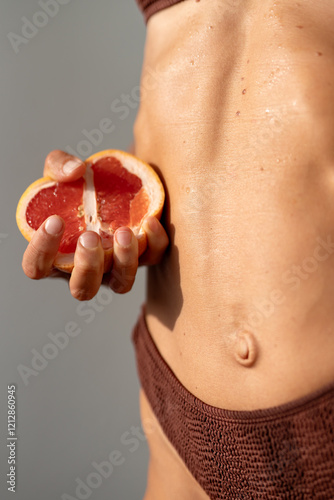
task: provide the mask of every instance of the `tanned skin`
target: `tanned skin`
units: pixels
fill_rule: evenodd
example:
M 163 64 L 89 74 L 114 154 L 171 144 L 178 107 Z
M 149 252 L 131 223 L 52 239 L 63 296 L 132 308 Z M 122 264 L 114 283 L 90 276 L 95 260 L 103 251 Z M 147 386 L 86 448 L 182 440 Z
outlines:
M 148 232 L 148 252 L 144 264 L 156 264 L 148 267 L 147 326 L 161 354 L 182 384 L 197 397 L 210 405 L 233 410 L 251 410 L 279 405 L 312 392 L 334 381 L 334 39 L 334 5 L 332 0 L 279 0 L 185 0 L 152 16 L 148 23 L 142 78 L 142 100 L 135 126 L 135 154 L 156 168 L 166 186 L 167 198 L 163 221 Z M 164 434 L 145 396 L 141 391 L 141 411 L 151 453 L 145 500 L 200 500 L 209 498 L 193 478 Z M 78 299 L 96 294 L 102 278 L 101 274 L 85 273 L 90 264 L 101 258 L 97 252 L 75 278 L 72 290 Z M 36 263 L 51 240 L 41 237 L 32 250 L 29 246 L 23 263 L 27 274 L 34 278 Z M 125 255 L 119 250 L 118 271 L 125 261 L 134 274 L 137 267 L 135 242 Z M 50 264 L 43 264 L 41 276 L 50 272 Z M 77 258 L 78 265 L 86 254 L 82 251 Z M 131 282 L 122 291 L 129 291 Z
M 147 312 L 147 323 L 158 349 L 177 377 L 188 390 L 206 403 L 225 409 L 250 410 L 279 405 L 314 391 L 334 381 L 334 2 L 256 0 L 246 1 L 188 0 L 155 15 L 149 20 L 142 80 L 143 98 L 135 128 L 136 154 L 159 168 L 168 191 L 165 225 L 172 243 L 160 265 L 149 269 Z M 145 500 L 194 500 L 208 498 L 194 481 L 162 433 L 148 432 L 151 454 L 148 489 Z M 147 401 L 142 393 L 142 419 L 154 419 Z M 159 83 L 153 86 L 153 74 Z

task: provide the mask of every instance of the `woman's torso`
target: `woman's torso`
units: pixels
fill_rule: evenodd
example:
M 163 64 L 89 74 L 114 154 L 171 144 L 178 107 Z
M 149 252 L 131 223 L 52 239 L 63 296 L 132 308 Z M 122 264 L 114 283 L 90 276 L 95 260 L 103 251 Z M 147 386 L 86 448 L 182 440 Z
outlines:
M 173 243 L 162 264 L 149 270 L 147 318 L 153 336 L 161 352 L 182 382 L 199 397 L 216 406 L 247 409 L 281 403 L 334 378 L 333 348 L 334 290 L 334 160 L 334 38 L 333 34 L 334 4 L 325 1 L 322 8 L 312 2 L 251 2 L 210 0 L 206 2 L 183 2 L 152 17 L 148 25 L 148 35 L 142 80 L 143 98 L 135 128 L 136 154 L 157 167 L 167 186 L 166 225 Z M 255 351 L 254 363 L 248 368 L 236 361 L 237 338 L 246 330 Z
M 150 269 L 148 278 L 147 323 L 158 349 L 183 385 L 196 396 L 211 405 L 234 410 L 249 410 L 277 405 L 309 393 L 334 380 L 334 256 L 334 5 L 331 1 L 315 2 L 216 0 L 199 1 L 186 0 L 153 16 L 149 21 L 142 79 L 142 101 L 135 127 L 136 154 L 158 168 L 168 190 L 164 222 L 171 238 L 170 248 L 161 264 Z

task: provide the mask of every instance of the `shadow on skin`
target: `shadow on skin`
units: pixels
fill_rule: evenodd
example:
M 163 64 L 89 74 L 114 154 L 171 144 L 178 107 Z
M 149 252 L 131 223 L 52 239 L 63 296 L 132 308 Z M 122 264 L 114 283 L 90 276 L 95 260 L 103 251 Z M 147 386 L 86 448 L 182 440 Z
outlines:
M 151 164 L 152 168 L 157 172 L 164 186 L 166 198 L 162 215 L 161 222 L 166 231 L 169 238 L 169 245 L 160 264 L 148 268 L 147 293 L 147 304 L 146 311 L 157 317 L 162 324 L 172 331 L 183 306 L 183 296 L 181 288 L 181 284 L 179 258 L 179 252 L 177 247 L 174 243 L 175 237 L 175 227 L 170 221 L 170 200 L 167 188 L 162 174 L 157 166 Z

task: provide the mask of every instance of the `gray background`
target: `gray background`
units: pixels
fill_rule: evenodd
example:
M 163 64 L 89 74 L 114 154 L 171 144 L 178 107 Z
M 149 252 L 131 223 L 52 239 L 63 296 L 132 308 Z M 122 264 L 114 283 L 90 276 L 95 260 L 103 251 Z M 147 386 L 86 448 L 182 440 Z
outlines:
M 0 92 L 1 114 L 1 185 L 0 258 L 1 265 L 0 414 L 0 499 L 15 498 L 19 500 L 58 500 L 62 498 L 89 498 L 93 500 L 142 500 L 145 489 L 148 454 L 146 442 L 138 440 L 127 443 L 120 437 L 140 423 L 138 404 L 138 383 L 133 348 L 131 342 L 131 331 L 144 298 L 145 270 L 141 269 L 133 291 L 124 297 L 100 291 L 94 308 L 89 301 L 78 311 L 78 304 L 70 295 L 67 282 L 60 280 L 30 281 L 21 270 L 21 261 L 26 243 L 16 227 L 15 216 L 16 205 L 24 189 L 42 174 L 45 156 L 53 149 L 75 148 L 85 138 L 82 131 L 97 128 L 101 119 L 110 118 L 116 126 L 114 132 L 104 135 L 102 144 L 92 147 L 92 153 L 107 148 L 127 149 L 132 139 L 132 128 L 137 108 L 129 109 L 129 116 L 125 118 L 110 109 L 112 102 L 131 92 L 139 82 L 146 26 L 133 0 L 70 0 L 53 16 L 46 14 L 46 22 L 26 43 L 19 43 L 16 53 L 8 37 L 9 32 L 22 36 L 23 17 L 41 24 L 45 23 L 45 17 L 35 13 L 43 11 L 37 0 L 1 0 Z M 18 371 L 19 364 L 32 368 L 32 348 L 40 352 L 50 341 L 48 334 L 60 333 L 69 321 L 75 322 L 81 330 L 37 375 L 30 375 L 25 385 Z M 7 462 L 7 384 L 16 384 L 17 410 L 17 494 L 8 493 L 6 484 Z M 84 496 L 77 497 L 75 491 L 77 477 L 85 482 L 88 475 L 95 471 L 92 463 L 106 461 L 113 450 L 119 450 L 124 464 L 115 467 L 110 476 Z

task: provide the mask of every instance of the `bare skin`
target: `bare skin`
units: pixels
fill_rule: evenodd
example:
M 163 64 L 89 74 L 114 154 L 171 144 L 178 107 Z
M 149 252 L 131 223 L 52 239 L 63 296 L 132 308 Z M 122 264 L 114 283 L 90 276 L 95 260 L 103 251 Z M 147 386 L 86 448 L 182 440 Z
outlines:
M 334 7 L 332 2 L 255 0 L 199 1 L 187 0 L 152 16 L 149 22 L 142 78 L 142 101 L 135 126 L 135 154 L 156 167 L 168 189 L 164 223 L 171 243 L 163 257 L 167 239 L 155 254 L 155 266 L 148 268 L 147 323 L 158 349 L 177 377 L 189 391 L 208 404 L 232 410 L 249 410 L 282 404 L 312 392 L 334 380 L 334 222 L 334 139 L 334 43 L 333 39 Z M 142 422 L 155 424 L 147 434 L 151 455 L 145 500 L 203 500 L 208 498 L 189 473 L 159 426 L 143 393 L 141 393 Z M 31 252 L 25 268 L 34 269 L 36 257 L 45 244 L 43 239 L 36 241 L 37 253 Z M 89 283 L 82 275 L 76 283 L 89 294 Z M 93 283 L 96 291 L 101 275 Z
M 142 79 L 143 99 L 135 127 L 136 155 L 159 167 L 168 190 L 168 204 L 165 223 L 172 244 L 161 264 L 149 270 L 147 311 L 147 323 L 156 344 L 177 377 L 189 391 L 208 404 L 232 410 L 249 410 L 282 404 L 312 392 L 334 380 L 334 176 L 334 99 L 334 6 L 332 2 L 242 1 L 188 0 L 154 15 L 149 21 Z M 160 432 L 147 434 L 152 456 L 146 500 L 162 500 L 173 498 L 188 500 L 208 498 L 198 486 L 196 495 L 185 467 L 183 477 L 171 482 L 170 477 L 180 478 L 180 466 L 176 457 L 169 469 L 173 454 Z M 143 393 L 141 403 L 143 420 L 154 418 Z

